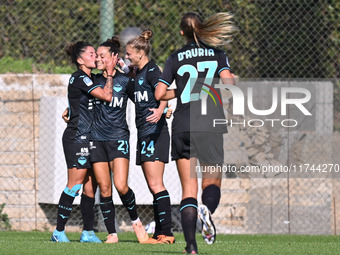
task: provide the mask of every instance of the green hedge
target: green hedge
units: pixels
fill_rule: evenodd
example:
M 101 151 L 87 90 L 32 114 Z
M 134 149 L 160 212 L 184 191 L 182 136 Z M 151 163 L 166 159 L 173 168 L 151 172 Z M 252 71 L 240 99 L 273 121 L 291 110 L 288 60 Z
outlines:
M 124 1 L 115 1 L 115 32 L 119 33 L 127 27 L 134 26 L 145 28 L 151 28 L 155 33 L 153 40 L 153 58 L 162 66 L 170 53 L 181 46 L 184 42 L 179 33 L 179 21 L 184 12 L 191 11 L 199 11 L 205 16 L 220 11 L 231 11 L 234 15 L 234 19 L 239 31 L 230 45 L 226 49 L 234 72 L 242 77 L 249 78 L 281 77 L 302 78 L 330 78 L 339 77 L 340 2 L 336 0 L 258 0 L 254 1 L 244 0 L 223 1 L 183 0 L 176 1 L 162 0 L 126 0 Z M 86 40 L 97 46 L 100 41 L 100 1 L 92 0 L 57 0 L 53 1 L 43 0 L 5 0 L 0 2 L 0 58 L 4 59 L 0 64 L 14 58 L 13 62 L 22 61 L 22 65 L 1 65 L 1 72 L 46 72 L 51 73 L 62 72 L 71 68 L 64 52 L 64 47 L 69 41 Z

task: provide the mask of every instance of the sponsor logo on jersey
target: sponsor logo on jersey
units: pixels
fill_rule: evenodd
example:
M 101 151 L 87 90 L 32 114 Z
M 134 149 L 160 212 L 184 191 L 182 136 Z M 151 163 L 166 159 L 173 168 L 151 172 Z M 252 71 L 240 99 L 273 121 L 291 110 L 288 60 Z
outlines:
M 155 66 L 154 68 L 149 69 L 148 72 L 154 71 L 155 70 Z
M 117 97 L 113 97 L 109 105 L 111 107 L 118 107 L 122 108 L 123 104 L 123 99 L 124 99 L 123 97 L 119 98 Z M 103 103 L 106 104 L 106 102 Z
M 113 88 L 117 93 L 121 91 L 122 90 L 122 86 L 119 84 L 115 84 L 113 87 Z
M 92 142 L 91 140 L 89 144 L 90 150 L 96 149 L 96 146 L 93 144 L 93 140 Z
M 88 105 L 88 109 L 91 110 L 93 109 L 93 105 L 95 104 L 99 104 L 97 103 L 97 99 L 95 98 L 91 98 L 90 100 L 89 98 Z
M 70 81 L 69 82 L 71 85 L 74 81 L 74 77 L 71 77 Z
M 135 93 L 134 91 L 135 98 L 135 102 L 148 101 L 148 95 L 147 91 L 143 91 L 143 93 L 140 91 L 136 91 Z
M 102 104 L 106 106 L 113 107 L 118 107 L 122 108 L 123 106 L 124 98 L 122 97 L 118 98 L 120 97 L 112 97 L 111 101 L 110 103 L 105 101 L 96 100 L 96 104 Z
M 90 155 L 89 150 L 89 148 L 88 147 L 84 147 L 79 150 L 81 151 L 75 154 L 78 156 L 79 156 L 81 157 L 79 158 L 88 156 Z
M 140 78 L 138 82 L 140 86 L 141 85 L 142 85 L 144 81 L 144 78 L 142 78 L 144 77 Z
M 84 147 L 86 148 L 81 148 L 81 153 L 88 153 L 89 152 L 88 148 Z
M 83 80 L 86 85 L 89 86 L 93 85 L 93 84 L 92 80 L 88 77 L 85 77 Z

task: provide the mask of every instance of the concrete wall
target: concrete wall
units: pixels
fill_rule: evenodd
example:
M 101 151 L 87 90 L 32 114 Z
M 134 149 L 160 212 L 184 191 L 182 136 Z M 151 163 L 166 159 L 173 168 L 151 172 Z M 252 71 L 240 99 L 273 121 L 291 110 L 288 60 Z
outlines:
M 65 85 L 68 83 L 69 75 L 9 75 L 0 75 L 0 108 L 2 119 L 0 130 L 1 141 L 0 154 L 0 203 L 6 203 L 4 213 L 8 214 L 13 229 L 18 230 L 44 229 L 46 221 L 46 216 L 37 202 L 38 187 L 37 178 L 39 174 L 38 164 L 39 146 L 40 98 L 44 96 L 66 96 L 67 93 Z

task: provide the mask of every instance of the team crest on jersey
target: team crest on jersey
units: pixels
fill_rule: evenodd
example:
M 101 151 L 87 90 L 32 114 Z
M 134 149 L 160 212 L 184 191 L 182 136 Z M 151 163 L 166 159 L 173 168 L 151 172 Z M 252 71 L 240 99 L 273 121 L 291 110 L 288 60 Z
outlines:
M 144 81 L 144 80 L 143 76 L 142 78 L 140 78 L 138 82 L 139 82 L 139 85 L 142 85 Z
M 119 84 L 115 84 L 113 87 L 113 88 L 117 93 L 121 91 L 122 90 L 122 86 Z
M 78 158 L 78 163 L 82 165 L 84 165 L 87 161 L 88 160 L 84 157 L 82 156 Z
M 83 80 L 86 85 L 89 86 L 93 85 L 93 84 L 92 80 L 88 77 L 85 77 Z

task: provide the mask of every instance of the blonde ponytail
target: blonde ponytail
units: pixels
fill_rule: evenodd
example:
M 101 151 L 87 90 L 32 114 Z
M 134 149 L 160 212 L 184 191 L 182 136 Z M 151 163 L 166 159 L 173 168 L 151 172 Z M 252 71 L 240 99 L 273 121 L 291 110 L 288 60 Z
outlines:
M 194 40 L 199 46 L 199 41 L 216 47 L 225 45 L 231 41 L 233 34 L 236 30 L 235 26 L 233 25 L 232 18 L 233 17 L 230 13 L 224 12 L 214 14 L 205 20 L 202 19 L 198 14 L 194 13 L 188 13 L 183 16 L 181 23 L 181 29 L 188 40 Z

